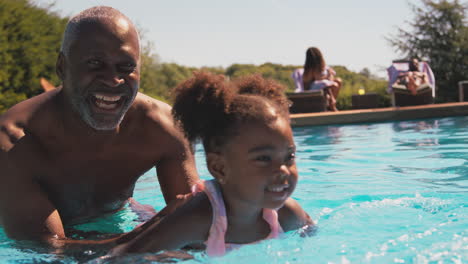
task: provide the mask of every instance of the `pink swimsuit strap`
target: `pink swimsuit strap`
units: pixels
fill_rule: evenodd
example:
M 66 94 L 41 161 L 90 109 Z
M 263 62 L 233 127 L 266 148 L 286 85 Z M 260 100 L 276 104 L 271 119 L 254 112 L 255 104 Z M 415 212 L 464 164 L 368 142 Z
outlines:
M 213 218 L 209 233 L 208 239 L 205 242 L 207 256 L 221 256 L 230 250 L 239 247 L 239 244 L 235 244 L 225 243 L 225 236 L 227 229 L 227 222 L 226 211 L 223 198 L 220 190 L 216 181 L 212 180 L 208 181 L 200 180 L 192 187 L 192 193 L 196 193 L 202 191 L 206 193 L 211 203 L 213 212 Z M 271 231 L 270 232 L 266 239 L 277 238 L 283 231 L 278 220 L 278 214 L 276 210 L 263 208 L 263 218 L 270 226 Z

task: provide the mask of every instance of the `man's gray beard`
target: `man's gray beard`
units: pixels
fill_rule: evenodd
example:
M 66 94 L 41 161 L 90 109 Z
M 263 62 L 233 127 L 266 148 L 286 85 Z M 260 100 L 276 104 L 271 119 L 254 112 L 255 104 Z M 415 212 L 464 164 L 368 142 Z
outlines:
M 71 102 L 75 112 L 80 116 L 83 121 L 93 129 L 101 131 L 112 130 L 116 129 L 123 119 L 125 115 L 131 104 L 125 106 L 121 111 L 118 118 L 116 118 L 114 122 L 109 121 L 107 122 L 100 122 L 94 119 L 91 114 L 89 105 L 87 104 L 85 99 L 81 100 L 73 100 L 72 98 Z

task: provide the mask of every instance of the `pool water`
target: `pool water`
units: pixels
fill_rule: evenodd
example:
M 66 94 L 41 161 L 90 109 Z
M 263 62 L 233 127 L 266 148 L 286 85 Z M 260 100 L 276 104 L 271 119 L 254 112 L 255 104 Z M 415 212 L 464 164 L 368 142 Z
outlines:
M 264 241 L 258 244 L 245 246 L 221 258 L 210 259 L 201 253 L 195 253 L 195 259 L 183 263 L 406 263 L 467 263 L 468 257 L 468 117 L 433 119 L 387 123 L 294 128 L 297 151 L 297 161 L 300 177 L 298 185 L 293 195 L 319 226 L 317 232 L 313 237 L 302 237 L 296 232 L 287 233 L 282 239 Z M 75 263 L 76 259 L 34 251 L 25 246 L 20 246 L 7 238 L 0 228 L 0 263 Z M 94 223 L 77 227 L 84 230 L 102 230 L 106 232 L 123 232 L 131 230 L 138 222 L 134 213 L 127 209 L 111 217 L 100 219 Z M 135 192 L 135 198 L 142 203 L 148 203 L 159 209 L 164 206 L 164 200 L 159 190 L 154 169 L 139 180 Z M 198 146 L 197 155 L 198 170 L 203 178 L 209 179 L 202 150 Z M 120 259 L 117 263 L 148 263 L 147 256 L 131 256 Z M 92 256 L 94 252 L 82 252 Z

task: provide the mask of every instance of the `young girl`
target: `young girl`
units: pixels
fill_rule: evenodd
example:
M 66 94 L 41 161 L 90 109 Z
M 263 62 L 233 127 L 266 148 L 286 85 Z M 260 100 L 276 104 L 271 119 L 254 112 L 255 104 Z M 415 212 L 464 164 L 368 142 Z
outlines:
M 335 78 L 336 72 L 330 67 L 326 66 L 323 56 L 320 50 L 316 47 L 312 47 L 306 50 L 306 58 L 304 66 L 303 80 L 303 84 L 304 90 L 311 90 L 309 91 L 326 89 L 325 92 L 327 93 L 328 101 L 328 105 L 331 111 L 338 111 L 336 107 L 336 99 L 339 93 L 341 86 L 341 79 L 336 77 Z
M 173 114 L 184 130 L 188 139 L 192 142 L 200 139 L 205 149 L 208 170 L 215 179 L 207 181 L 201 181 L 193 187 L 193 192 L 185 197 L 183 204 L 160 220 L 143 226 L 144 230 L 132 235 L 130 240 L 115 248 L 110 254 L 116 255 L 128 252 L 153 252 L 178 249 L 189 246 L 205 246 L 208 256 L 219 256 L 242 244 L 254 243 L 264 239 L 275 238 L 283 232 L 296 229 L 313 224 L 311 219 L 295 200 L 289 198 L 295 188 L 298 177 L 295 161 L 295 146 L 288 113 L 288 102 L 284 94 L 284 88 L 275 82 L 266 80 L 258 76 L 251 76 L 235 82 L 226 82 L 222 76 L 201 72 L 183 83 L 177 88 Z

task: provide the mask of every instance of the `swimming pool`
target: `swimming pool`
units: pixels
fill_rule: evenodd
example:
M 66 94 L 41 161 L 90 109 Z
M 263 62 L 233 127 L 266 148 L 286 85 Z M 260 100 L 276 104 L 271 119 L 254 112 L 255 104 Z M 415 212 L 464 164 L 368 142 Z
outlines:
M 301 238 L 296 232 L 288 233 L 283 239 L 264 241 L 258 244 L 246 246 L 221 258 L 209 259 L 201 254 L 196 254 L 196 259 L 184 263 L 385 263 L 462 263 L 468 259 L 468 117 L 447 118 L 388 123 L 294 128 L 297 147 L 297 160 L 300 178 L 297 188 L 293 195 L 317 223 L 319 229 L 314 237 Z M 23 246 L 19 248 L 0 231 L 0 263 L 31 263 L 34 258 L 37 262 L 74 263 L 74 259 L 57 257 L 53 255 L 38 253 Z M 134 215 L 128 208 L 109 218 L 101 219 L 94 224 L 82 225 L 80 229 L 113 232 L 130 231 L 136 224 Z M 139 202 L 152 204 L 159 210 L 164 204 L 162 196 L 158 190 L 154 169 L 145 175 L 137 184 L 135 196 Z M 201 149 L 197 150 L 198 169 L 203 178 L 209 178 Z M 118 261 L 122 263 L 145 259 L 140 256 L 132 256 Z

